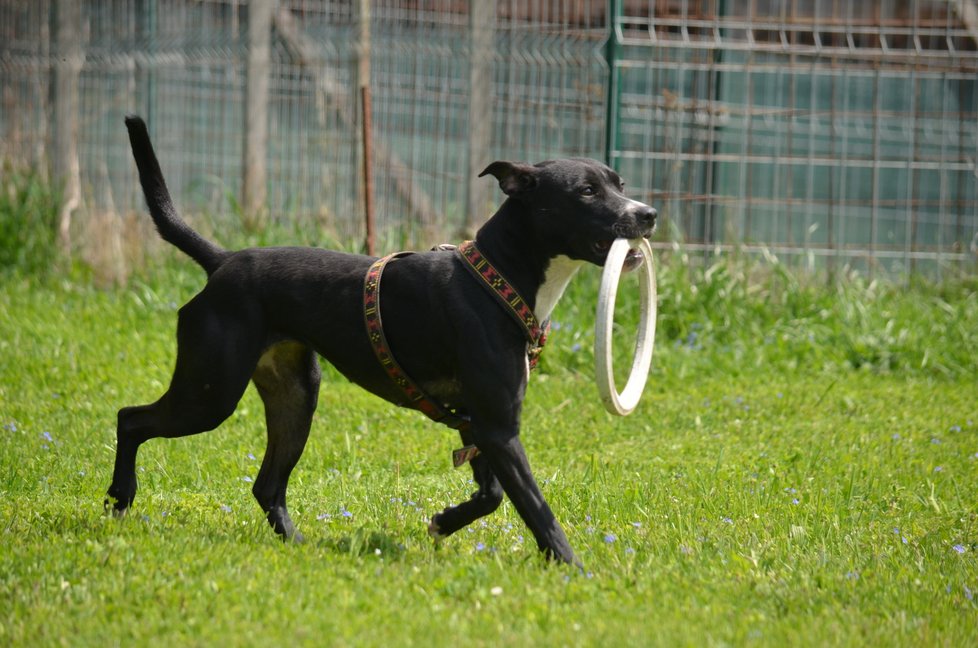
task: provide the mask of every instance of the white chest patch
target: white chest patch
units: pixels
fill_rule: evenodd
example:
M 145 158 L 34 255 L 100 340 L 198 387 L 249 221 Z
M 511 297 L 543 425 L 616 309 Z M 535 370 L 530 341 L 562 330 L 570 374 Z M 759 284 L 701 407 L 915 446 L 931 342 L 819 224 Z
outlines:
M 534 314 L 539 322 L 542 322 L 550 316 L 556 304 L 562 295 L 570 281 L 576 273 L 585 262 L 571 259 L 565 256 L 557 256 L 551 260 L 550 264 L 546 271 L 544 281 L 538 290 L 535 302 Z

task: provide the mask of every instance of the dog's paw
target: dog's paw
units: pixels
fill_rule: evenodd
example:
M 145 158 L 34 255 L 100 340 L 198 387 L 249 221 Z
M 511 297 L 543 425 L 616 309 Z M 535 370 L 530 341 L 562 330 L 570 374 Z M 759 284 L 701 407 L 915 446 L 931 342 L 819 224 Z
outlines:
M 434 517 L 429 522 L 427 530 L 428 534 L 434 541 L 436 545 L 442 541 L 447 536 L 440 534 L 440 528 Z
M 107 495 L 103 503 L 104 511 L 105 515 L 112 515 L 114 518 L 121 519 L 125 517 L 128 510 L 128 506 L 124 506 L 118 499 L 110 495 Z

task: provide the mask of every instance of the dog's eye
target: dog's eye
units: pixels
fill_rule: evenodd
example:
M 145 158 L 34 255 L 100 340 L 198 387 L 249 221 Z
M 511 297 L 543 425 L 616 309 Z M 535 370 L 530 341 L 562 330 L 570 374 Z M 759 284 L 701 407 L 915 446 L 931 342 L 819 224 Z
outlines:
M 589 185 L 585 185 L 581 190 L 581 194 L 587 196 L 592 196 L 596 194 L 594 187 Z

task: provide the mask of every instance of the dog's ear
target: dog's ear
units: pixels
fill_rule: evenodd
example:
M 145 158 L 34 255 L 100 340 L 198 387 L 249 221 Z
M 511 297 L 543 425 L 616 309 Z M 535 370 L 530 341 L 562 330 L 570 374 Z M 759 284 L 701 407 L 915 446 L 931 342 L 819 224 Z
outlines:
M 519 196 L 537 185 L 537 169 L 531 165 L 506 161 L 495 161 L 479 174 L 479 178 L 491 174 L 498 180 L 501 190 L 509 196 Z

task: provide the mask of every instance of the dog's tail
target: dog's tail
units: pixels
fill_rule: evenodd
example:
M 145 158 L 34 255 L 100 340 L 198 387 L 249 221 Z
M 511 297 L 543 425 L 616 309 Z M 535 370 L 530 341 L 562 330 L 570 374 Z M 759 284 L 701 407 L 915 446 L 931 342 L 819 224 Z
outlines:
M 144 122 L 140 116 L 130 115 L 125 118 L 134 158 L 138 169 L 140 181 L 150 213 L 160 236 L 196 261 L 206 272 L 209 276 L 221 265 L 229 253 L 218 245 L 206 240 L 181 219 L 173 204 Z

